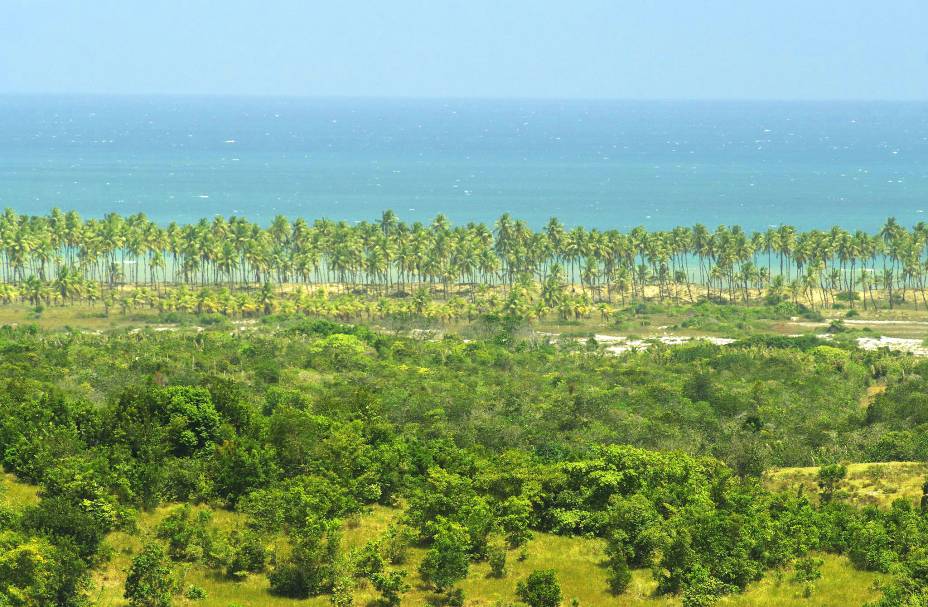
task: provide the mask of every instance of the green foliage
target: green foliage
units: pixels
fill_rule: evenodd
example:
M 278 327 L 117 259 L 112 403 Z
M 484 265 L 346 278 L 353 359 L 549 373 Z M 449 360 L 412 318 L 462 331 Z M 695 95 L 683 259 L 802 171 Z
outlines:
M 226 577 L 242 581 L 250 573 L 255 574 L 264 572 L 269 558 L 269 553 L 261 534 L 253 529 L 240 530 L 235 528 L 225 537 L 220 537 L 218 541 L 214 540 L 214 549 L 210 557 L 210 564 L 214 567 L 221 569 Z
M 333 333 L 314 343 L 309 350 L 311 364 L 318 368 L 327 368 L 342 370 L 363 367 L 366 361 L 364 357 L 366 346 L 364 342 L 356 336 L 339 333 Z
M 403 570 L 392 570 L 375 574 L 372 579 L 373 586 L 381 595 L 380 604 L 384 607 L 398 607 L 401 603 L 401 595 L 409 589 L 409 585 L 405 582 L 406 572 Z
M 500 503 L 497 516 L 499 525 L 505 534 L 510 547 L 517 548 L 523 545 L 532 538 L 531 525 L 534 512 L 531 502 L 523 496 L 510 496 Z
M 163 411 L 167 418 L 167 436 L 177 454 L 191 454 L 218 440 L 221 419 L 212 402 L 210 392 L 204 388 L 183 387 L 177 386 L 158 391 L 154 395 L 159 402 L 154 406 Z
M 732 590 L 728 586 L 710 574 L 708 570 L 701 566 L 697 566 L 688 574 L 682 595 L 682 607 L 710 607 L 716 604 L 723 595 Z
M 487 560 L 490 566 L 490 573 L 493 577 L 500 578 L 504 577 L 506 573 L 507 553 L 505 545 L 499 542 L 489 544 L 488 551 Z
M 516 593 L 520 599 L 530 607 L 560 607 L 562 596 L 555 570 L 551 569 L 533 571 L 528 577 L 517 584 Z
M 292 598 L 305 598 L 318 595 L 331 590 L 335 580 L 337 558 L 340 538 L 338 525 L 334 520 L 310 520 L 301 528 L 292 532 L 291 537 L 292 546 L 291 553 L 288 557 L 278 562 L 269 575 L 270 587 L 273 593 Z
M 910 554 L 900 568 L 899 575 L 883 589 L 883 595 L 879 601 L 868 605 L 865 607 L 923 607 L 928 604 L 928 554 L 922 546 Z
M 127 600 L 130 607 L 170 607 L 175 584 L 172 571 L 164 551 L 160 544 L 154 542 L 150 542 L 145 544 L 140 553 L 134 557 L 126 579 L 124 596 Z
M 414 532 L 409 528 L 403 525 L 391 524 L 384 533 L 381 543 L 382 551 L 385 558 L 391 565 L 401 565 L 405 563 L 407 559 L 408 549 L 415 537 Z
M 184 591 L 184 597 L 191 601 L 198 601 L 205 600 L 208 596 L 206 591 L 202 587 L 195 585 L 191 585 Z
M 385 567 L 385 560 L 383 556 L 380 543 L 376 540 L 370 540 L 365 545 L 353 552 L 353 559 L 355 575 L 360 578 L 370 579 L 375 575 L 382 572 Z
M 632 575 L 627 559 L 627 550 L 623 541 L 624 533 L 619 531 L 613 534 L 609 539 L 606 550 L 609 589 L 613 594 L 618 595 L 624 593 L 631 581 Z
M 460 588 L 450 588 L 440 602 L 446 607 L 464 607 L 465 602 L 464 591 Z
M 822 501 L 827 503 L 834 499 L 840 482 L 847 476 L 847 468 L 842 464 L 833 464 L 824 466 L 819 469 L 818 476 L 818 484 Z
M 663 517 L 658 510 L 658 506 L 643 493 L 635 493 L 629 496 L 615 495 L 610 497 L 606 514 L 608 518 L 608 525 L 613 531 L 609 537 L 610 549 L 621 550 L 622 555 L 635 566 L 642 567 L 650 565 L 652 557 L 663 541 Z
M 330 596 L 330 601 L 334 607 L 352 607 L 354 600 L 352 592 L 355 582 L 352 577 L 344 574 L 337 574 L 333 583 L 332 592 Z
M 90 334 L 0 329 L 0 459 L 8 469 L 41 486 L 41 500 L 16 512 L 0 509 L 1 551 L 21 555 L 24 568 L 3 560 L 5 594 L 19 593 L 39 604 L 78 605 L 92 570 L 107 558 L 103 539 L 114 530 L 132 531 L 137 510 L 179 500 L 156 530 L 173 559 L 202 563 L 234 581 L 269 570 L 272 590 L 280 595 L 306 597 L 339 589 L 340 602 L 351 596 L 345 577 L 392 580 L 390 567 L 407 564 L 410 544 L 425 547 L 421 574 L 446 600 L 473 560 L 486 559 L 494 575 L 506 570 L 506 546 L 526 555 L 525 543 L 538 531 L 603 538 L 613 591 L 628 587 L 628 568 L 654 568 L 658 594 L 681 593 L 694 605 L 742 589 L 771 570 L 805 562 L 811 550 L 847 554 L 858 568 L 895 573 L 913 565 L 910 556 L 928 541 L 928 530 L 918 509 L 900 502 L 888 510 L 858 509 L 838 498 L 843 458 L 928 458 L 928 424 L 923 405 L 928 364 L 801 338 L 748 339 L 725 348 L 701 343 L 616 357 L 520 342 L 516 331 L 509 345 L 451 336 L 435 341 L 382 335 L 351 325 L 307 327 L 307 319 L 282 316 L 250 335 L 223 331 Z M 354 554 L 355 572 L 339 565 L 337 520 L 362 512 L 372 503 L 405 505 L 403 518 Z M 822 461 L 821 497 L 767 492 L 756 478 L 766 465 L 807 464 Z M 241 530 L 220 531 L 226 513 L 217 511 L 215 525 L 197 502 L 232 508 L 248 522 Z M 854 405 L 876 378 L 887 386 L 866 412 Z M 273 389 L 251 371 L 258 360 L 274 367 L 277 378 Z M 336 363 L 345 334 L 352 337 L 351 357 Z M 266 545 L 285 534 L 274 557 Z
M 822 577 L 821 568 L 824 562 L 822 559 L 808 556 L 796 560 L 793 565 L 794 572 L 793 579 L 795 582 L 804 584 L 809 583 L 814 583 Z
M 0 534 L 0 604 L 14 604 L 14 600 L 27 604 L 40 604 L 54 596 L 49 587 L 53 579 L 53 573 L 50 569 L 54 548 L 46 542 L 38 538 L 27 539 L 6 530 Z
M 470 546 L 470 538 L 466 528 L 459 524 L 440 517 L 432 524 L 432 544 L 420 565 L 419 572 L 424 581 L 431 584 L 437 591 L 441 592 L 466 576 L 469 568 L 470 558 L 469 552 Z
M 198 562 L 203 560 L 210 555 L 213 547 L 214 539 L 210 527 L 213 513 L 207 509 L 200 510 L 195 513 L 189 504 L 185 504 L 167 516 L 157 527 L 157 537 L 167 542 L 168 552 L 170 558 L 176 561 Z

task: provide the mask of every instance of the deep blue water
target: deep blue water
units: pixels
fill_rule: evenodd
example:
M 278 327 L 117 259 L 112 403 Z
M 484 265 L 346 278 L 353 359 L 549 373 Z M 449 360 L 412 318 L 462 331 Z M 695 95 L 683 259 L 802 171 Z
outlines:
M 77 210 L 86 216 L 143 211 L 158 222 L 189 221 L 205 216 L 240 214 L 265 223 L 276 214 L 351 220 L 374 219 L 391 207 L 406 221 L 428 220 L 441 211 L 455 221 L 493 221 L 505 210 L 537 227 L 554 214 L 567 224 L 626 229 L 641 224 L 655 229 L 695 223 L 737 223 L 754 230 L 785 222 L 802 228 L 840 226 L 873 230 L 891 214 L 907 226 L 928 217 L 928 103 L 830 103 L 385 100 L 133 97 L 0 97 L 0 205 L 25 213 L 44 213 L 54 206 Z

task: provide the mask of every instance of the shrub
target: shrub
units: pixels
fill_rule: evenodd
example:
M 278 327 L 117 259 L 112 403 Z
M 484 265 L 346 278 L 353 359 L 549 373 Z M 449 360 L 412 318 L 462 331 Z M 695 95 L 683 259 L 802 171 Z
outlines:
M 559 607 L 562 600 L 561 590 L 554 569 L 533 571 L 525 580 L 518 582 L 516 592 L 518 597 L 530 607 Z
M 288 558 L 278 564 L 269 576 L 271 591 L 276 594 L 293 598 L 306 598 L 330 591 L 334 582 L 335 565 L 340 537 L 337 522 L 326 520 L 312 520 L 302 529 L 294 533 L 292 552 Z
M 190 585 L 184 594 L 185 598 L 192 601 L 196 601 L 205 600 L 207 597 L 207 592 L 202 587 L 195 585 Z
M 235 579 L 242 579 L 249 573 L 260 573 L 265 570 L 268 558 L 268 550 L 264 543 L 263 538 L 257 531 L 249 529 L 243 531 L 235 529 L 229 534 L 225 556 L 222 565 L 226 576 Z
M 381 604 L 385 607 L 398 607 L 401 602 L 401 594 L 405 592 L 409 589 L 409 585 L 405 582 L 406 572 L 401 570 L 394 570 L 389 572 L 383 572 L 375 574 L 372 579 L 373 586 L 381 595 Z
M 505 547 L 497 543 L 493 543 L 489 545 L 488 554 L 488 560 L 490 567 L 492 577 L 501 578 L 505 576 L 506 569 L 507 555 Z
M 824 560 L 812 557 L 803 557 L 795 561 L 794 566 L 794 571 L 793 580 L 799 583 L 811 583 L 816 581 L 822 577 L 821 567 L 822 567 Z
M 355 551 L 353 555 L 355 576 L 359 578 L 370 578 L 384 570 L 385 562 L 381 552 L 381 547 L 379 542 L 375 540 L 370 540 L 363 546 Z
M 683 592 L 682 603 L 683 607 L 710 607 L 716 604 L 721 597 L 733 589 L 710 574 L 705 567 L 697 564 L 687 577 Z
M 444 598 L 444 605 L 447 607 L 464 607 L 464 591 L 460 588 L 454 588 L 449 590 Z
M 519 496 L 512 496 L 500 503 L 498 517 L 499 523 L 505 533 L 510 546 L 514 548 L 520 547 L 533 537 L 530 529 L 533 510 L 531 502 L 526 498 Z
M 334 607 L 351 607 L 354 602 L 352 591 L 354 584 L 354 580 L 350 576 L 344 575 L 337 575 L 334 581 L 330 601 Z
M 422 579 L 431 584 L 440 592 L 466 576 L 469 568 L 469 554 L 470 538 L 466 530 L 462 525 L 449 521 L 440 516 L 434 527 L 438 528 L 434 534 L 433 543 L 422 562 L 419 569 Z
M 827 503 L 833 500 L 836 495 L 837 490 L 840 483 L 847 475 L 847 467 L 841 464 L 834 464 L 821 467 L 818 472 L 817 482 L 819 487 L 821 499 L 823 503 Z
M 625 544 L 617 537 L 613 536 L 608 543 L 606 551 L 607 556 L 608 580 L 610 591 L 614 594 L 618 595 L 624 593 L 628 586 L 631 580 L 631 571 L 627 561 Z
M 391 524 L 387 529 L 383 535 L 382 544 L 384 556 L 392 565 L 400 565 L 406 562 L 407 558 L 408 549 L 414 538 L 414 531 L 405 526 Z
M 131 607 L 170 607 L 172 594 L 174 587 L 173 573 L 169 565 L 163 548 L 158 543 L 150 542 L 145 545 L 142 550 L 133 560 L 125 582 L 124 596 Z
M 209 509 L 198 511 L 194 517 L 190 504 L 186 504 L 166 517 L 157 527 L 157 537 L 168 542 L 168 553 L 173 560 L 192 562 L 200 561 L 211 552 L 213 539 L 209 527 L 212 517 L 212 513 Z

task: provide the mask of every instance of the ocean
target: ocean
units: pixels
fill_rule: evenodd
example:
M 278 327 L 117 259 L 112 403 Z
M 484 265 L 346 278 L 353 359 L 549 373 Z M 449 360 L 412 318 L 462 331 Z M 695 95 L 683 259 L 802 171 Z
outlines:
M 0 96 L 0 205 L 25 213 L 45 213 L 55 206 L 91 217 L 142 212 L 159 223 L 194 221 L 202 217 L 240 215 L 264 224 L 278 214 L 352 221 L 377 219 L 384 209 L 392 209 L 405 221 L 428 221 L 441 212 L 456 223 L 479 221 L 491 223 L 505 211 L 537 228 L 554 215 L 570 226 L 629 229 L 640 224 L 654 230 L 694 224 L 739 224 L 750 230 L 788 222 L 800 229 L 841 227 L 874 230 L 890 215 L 909 226 L 928 217 L 928 103 L 856 102 L 717 102 L 421 100 L 165 97 L 42 97 Z

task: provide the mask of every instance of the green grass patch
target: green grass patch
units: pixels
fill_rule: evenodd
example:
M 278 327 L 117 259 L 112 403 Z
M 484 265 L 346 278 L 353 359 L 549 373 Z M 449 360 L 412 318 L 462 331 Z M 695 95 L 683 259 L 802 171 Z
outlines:
M 38 493 L 39 487 L 21 482 L 13 474 L 7 473 L 0 473 L 0 502 L 4 502 L 14 509 L 21 509 L 38 503 L 39 499 Z

